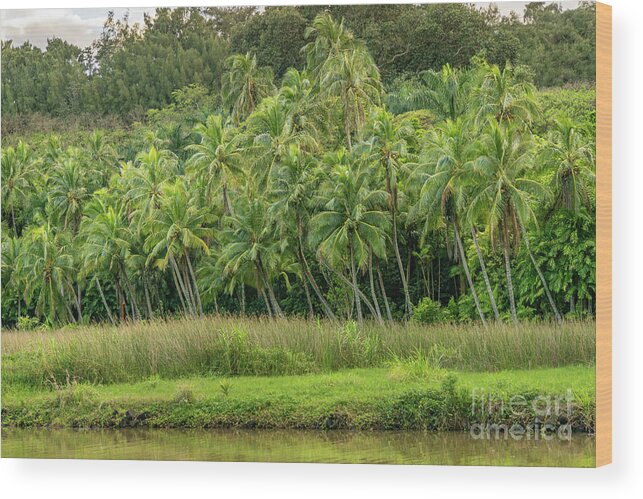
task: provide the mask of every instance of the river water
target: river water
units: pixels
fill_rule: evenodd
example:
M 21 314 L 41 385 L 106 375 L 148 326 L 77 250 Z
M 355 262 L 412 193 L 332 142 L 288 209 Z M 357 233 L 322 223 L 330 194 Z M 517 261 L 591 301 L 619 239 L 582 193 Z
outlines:
M 570 440 L 553 439 L 549 440 L 475 439 L 466 433 L 389 432 L 232 430 L 170 430 L 162 429 L 86 430 L 66 430 L 2 429 L 2 458 L 126 459 L 131 460 L 179 460 L 257 462 L 375 463 L 406 464 L 546 466 L 591 467 L 595 462 L 595 441 L 593 437 L 575 433 Z

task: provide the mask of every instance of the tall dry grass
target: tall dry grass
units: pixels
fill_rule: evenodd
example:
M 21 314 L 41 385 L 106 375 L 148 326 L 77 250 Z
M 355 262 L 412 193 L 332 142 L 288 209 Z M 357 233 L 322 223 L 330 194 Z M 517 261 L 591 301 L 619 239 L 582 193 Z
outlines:
M 32 332 L 7 331 L 2 334 L 3 384 L 19 383 L 34 386 L 41 386 L 70 379 L 101 383 L 129 382 L 155 375 L 171 378 L 195 375 L 276 375 L 337 370 L 342 368 L 382 366 L 393 359 L 403 359 L 425 351 L 440 357 L 443 367 L 467 370 L 486 370 L 519 369 L 593 363 L 595 358 L 595 323 L 591 321 L 570 321 L 560 325 L 543 322 L 533 322 L 516 325 L 445 325 L 425 326 L 413 323 L 384 326 L 369 323 L 360 331 L 353 323 L 341 324 L 291 319 L 276 320 L 230 317 L 207 317 L 198 319 L 161 320 L 115 327 L 102 325 L 52 331 Z

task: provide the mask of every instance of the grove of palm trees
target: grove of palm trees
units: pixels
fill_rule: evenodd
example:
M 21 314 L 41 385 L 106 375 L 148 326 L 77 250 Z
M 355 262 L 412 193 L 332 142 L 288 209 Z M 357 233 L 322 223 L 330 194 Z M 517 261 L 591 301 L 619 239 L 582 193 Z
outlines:
M 198 316 L 208 313 L 280 316 L 291 315 L 386 322 L 415 319 L 426 322 L 513 321 L 539 317 L 561 321 L 565 315 L 592 316 L 594 289 L 593 260 L 594 169 L 592 129 L 563 113 L 551 119 L 552 125 L 541 132 L 543 106 L 526 68 L 494 65 L 477 58 L 468 67 L 425 72 L 387 94 L 370 53 L 340 21 L 321 13 L 307 30 L 306 67 L 289 69 L 279 83 L 252 53 L 229 56 L 222 82 L 221 108 L 210 114 L 192 113 L 193 128 L 148 130 L 141 149 L 126 160 L 117 153 L 118 138 L 97 130 L 79 144 L 67 145 L 53 133 L 33 145 L 21 140 L 2 149 L 3 209 L 3 323 L 28 327 L 31 318 L 46 326 L 144 320 L 175 315 Z M 563 229 L 562 239 L 558 248 L 553 252 L 551 234 Z
M 369 45 L 358 37 L 342 18 L 320 9 L 305 29 L 296 67 L 267 66 L 254 51 L 228 54 L 218 62 L 221 74 L 211 88 L 196 80 L 171 90 L 171 101 L 141 112 L 134 104 L 121 114 L 96 114 L 94 123 L 64 127 L 64 115 L 9 115 L 15 131 L 2 138 L 2 233 L 3 421 L 4 426 L 305 428 L 464 430 L 478 415 L 470 413 L 469 393 L 481 386 L 497 386 L 501 400 L 517 394 L 531 400 L 543 391 L 556 395 L 571 386 L 579 398 L 566 420 L 574 431 L 594 431 L 595 195 L 595 95 L 593 83 L 580 77 L 559 87 L 536 86 L 545 77 L 519 61 L 498 61 L 498 54 L 482 49 L 465 62 L 445 60 L 425 68 L 391 75 L 392 61 L 383 74 Z M 154 38 L 153 19 L 141 33 L 109 18 L 102 46 L 113 65 Z M 86 72 L 88 88 L 99 88 L 111 75 L 99 67 Z M 534 19 L 558 19 L 562 11 L 532 7 Z M 152 70 L 133 57 L 143 80 Z M 30 132 L 21 130 L 21 120 L 41 123 Z M 523 422 L 501 413 L 498 422 Z M 196 10 L 186 9 L 184 18 L 194 22 Z M 161 8 L 157 23 L 173 16 Z M 135 84 L 118 92 L 142 92 Z

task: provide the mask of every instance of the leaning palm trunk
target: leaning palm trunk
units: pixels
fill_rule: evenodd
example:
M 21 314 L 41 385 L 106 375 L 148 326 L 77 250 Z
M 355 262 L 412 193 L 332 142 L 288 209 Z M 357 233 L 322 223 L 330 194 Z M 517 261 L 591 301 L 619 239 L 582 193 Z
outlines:
M 475 227 L 472 226 L 471 231 L 473 240 L 485 283 L 487 291 L 495 318 L 496 322 L 500 320 L 500 317 L 493 291 L 491 287 L 489 278 L 483 256 L 480 249 L 476 235 Z
M 376 312 L 378 322 L 383 325 L 383 321 L 381 313 L 374 284 L 372 257 L 372 250 L 373 249 L 369 248 L 369 254 L 368 269 L 370 288 L 371 294 Z
M 327 301 L 323 295 L 310 269 L 305 255 L 303 242 L 302 239 L 302 230 L 300 217 L 299 216 L 297 221 L 298 227 L 298 236 L 299 250 L 303 266 L 303 271 L 305 276 L 309 281 L 315 293 L 323 306 L 326 316 L 331 320 L 336 320 L 336 317 Z
M 557 323 L 562 323 L 562 318 L 558 310 L 551 294 L 548 286 L 539 266 L 536 261 L 534 256 L 532 252 L 531 252 L 529 240 L 524 225 L 520 224 L 523 237 L 527 251 L 541 281 L 547 297 L 551 307 L 554 313 Z
M 203 311 L 201 299 L 195 274 L 192 267 L 191 260 L 187 251 L 185 251 L 185 256 L 187 263 L 190 275 L 194 289 L 194 293 L 196 298 L 196 302 L 198 307 L 199 314 L 203 316 Z
M 351 271 L 353 291 L 355 303 L 357 311 L 358 322 L 361 328 L 363 324 L 363 318 L 361 304 L 357 282 L 357 278 L 353 245 L 352 242 L 352 237 L 349 240 L 350 251 Z
M 328 269 L 334 274 L 345 284 L 354 291 L 353 282 L 340 272 L 326 264 L 327 263 L 322 262 L 326 267 Z M 374 318 L 376 316 L 376 312 L 373 306 L 370 302 L 365 294 L 358 287 L 357 292 L 360 298 L 361 302 L 365 304 Z M 352 300 L 353 306 L 354 304 L 354 300 Z
M 282 317 L 283 313 L 281 309 L 274 293 L 274 290 L 265 270 L 262 264 L 260 259 L 257 264 L 260 275 L 267 290 L 268 297 L 272 306 L 274 313 L 277 317 Z
M 387 190 L 390 197 L 390 201 L 389 203 L 392 221 L 393 241 L 394 251 L 405 297 L 405 315 L 408 319 L 412 312 L 412 307 L 407 280 L 400 254 L 398 242 L 397 219 L 397 195 L 391 183 L 388 164 L 386 167 L 386 178 Z
M 381 292 L 384 302 L 387 318 L 389 322 L 393 323 L 393 320 L 386 292 L 382 275 L 380 271 L 379 262 L 376 270 Z
M 463 246 L 459 231 L 456 223 L 454 223 L 454 229 L 456 240 L 462 263 L 468 283 L 472 293 L 477 310 L 483 324 L 486 325 L 486 320 L 476 291 L 470 273 L 465 252 Z
M 170 256 L 169 259 L 172 267 L 175 284 L 178 293 L 183 305 L 185 310 L 192 316 L 196 315 L 196 311 L 193 307 L 193 303 L 191 299 L 187 290 L 184 282 L 179 268 L 174 256 Z
M 507 235 L 505 233 L 505 239 L 503 242 L 503 252 L 505 263 L 505 267 L 507 283 L 507 288 L 509 297 L 512 320 L 515 323 L 517 323 L 517 316 L 516 311 L 514 294 L 511 271 L 509 251 L 509 243 L 507 239 Z
M 113 316 L 109 308 L 100 283 L 98 277 L 95 277 L 94 279 L 96 283 L 98 291 L 107 314 L 111 324 L 115 323 Z

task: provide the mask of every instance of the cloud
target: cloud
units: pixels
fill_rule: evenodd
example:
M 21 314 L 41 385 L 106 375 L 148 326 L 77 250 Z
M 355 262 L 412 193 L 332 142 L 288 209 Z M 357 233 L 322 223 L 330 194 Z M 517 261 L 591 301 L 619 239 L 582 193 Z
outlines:
M 3 40 L 13 40 L 14 46 L 20 45 L 26 41 L 41 48 L 46 48 L 48 38 L 59 37 L 82 48 L 91 44 L 100 34 L 108 13 L 108 9 L 93 8 L 91 9 L 32 9 L 0 10 L 0 35 Z M 151 9 L 127 9 L 114 9 L 116 17 L 122 17 L 126 12 L 130 11 L 130 22 L 142 22 L 144 12 L 154 11 Z

